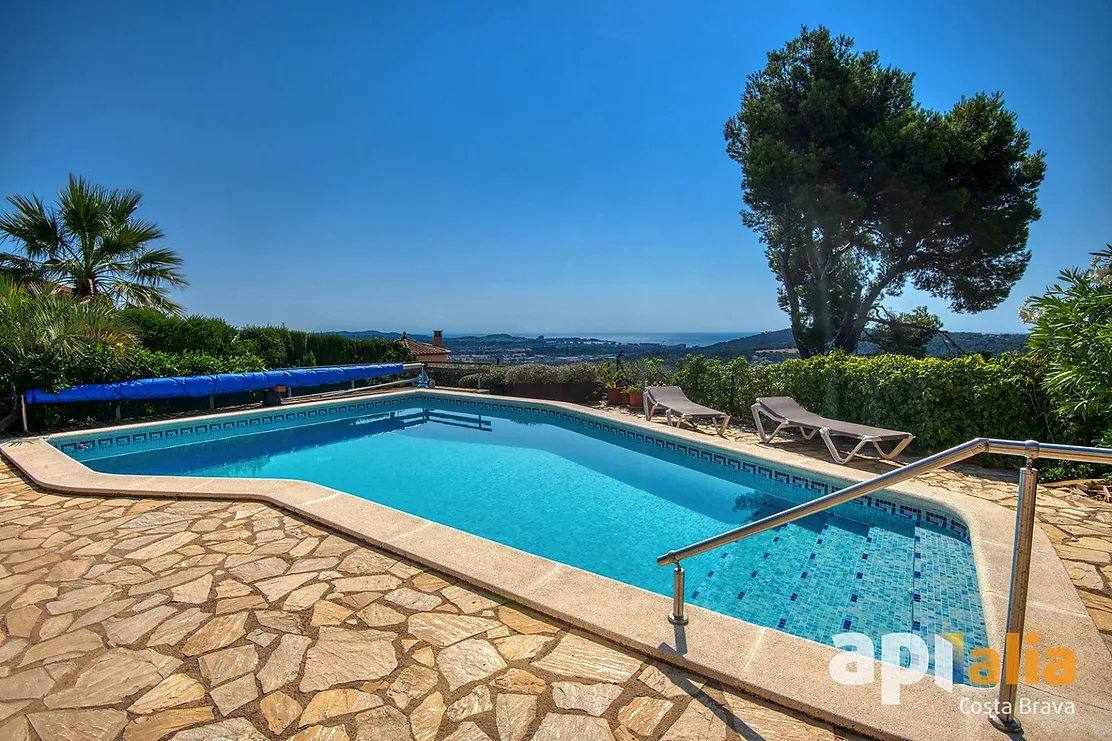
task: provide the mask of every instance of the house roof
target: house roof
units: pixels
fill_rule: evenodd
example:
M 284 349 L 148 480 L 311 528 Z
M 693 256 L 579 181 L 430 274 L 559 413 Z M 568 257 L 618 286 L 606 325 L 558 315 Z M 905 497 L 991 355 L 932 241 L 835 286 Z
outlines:
M 413 354 L 419 357 L 425 355 L 440 355 L 449 354 L 451 351 L 443 347 L 437 347 L 431 344 L 411 339 L 403 335 L 401 340 Z

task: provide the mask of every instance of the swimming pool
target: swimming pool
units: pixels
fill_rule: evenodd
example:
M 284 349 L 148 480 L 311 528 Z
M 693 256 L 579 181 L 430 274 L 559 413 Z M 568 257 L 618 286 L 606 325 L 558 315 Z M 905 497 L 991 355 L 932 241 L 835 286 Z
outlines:
M 51 438 L 51 444 L 98 472 L 126 474 L 285 478 L 311 481 L 519 549 L 665 595 L 671 594 L 671 571 L 656 566 L 656 555 L 821 495 L 844 484 L 800 471 L 771 468 L 764 462 L 710 450 L 557 409 L 495 401 L 410 398 L 364 400 L 307 408 L 289 407 L 248 415 Z M 988 645 L 975 566 L 965 524 L 951 514 L 894 497 L 871 496 L 685 561 L 688 599 L 694 604 L 830 646 L 832 634 L 864 632 L 879 645 L 882 633 L 913 632 L 931 640 L 934 634 L 963 633 L 965 649 Z

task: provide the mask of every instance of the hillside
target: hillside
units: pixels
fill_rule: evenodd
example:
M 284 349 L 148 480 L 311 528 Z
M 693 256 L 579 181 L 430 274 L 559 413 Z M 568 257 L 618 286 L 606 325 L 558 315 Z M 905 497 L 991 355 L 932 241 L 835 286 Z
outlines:
M 661 351 L 650 351 L 651 355 L 667 360 L 674 360 L 689 354 L 703 355 L 711 359 L 728 360 L 743 356 L 752 360 L 758 358 L 769 361 L 776 361 L 797 355 L 791 329 L 782 329 L 698 348 L 666 348 Z M 1021 351 L 1026 348 L 1027 334 L 995 334 L 971 332 L 949 332 L 949 336 L 962 352 L 957 351 L 940 337 L 933 338 L 927 345 L 927 354 L 932 357 L 950 357 L 962 354 L 985 353 L 996 355 L 1011 351 Z M 861 354 L 875 353 L 876 347 L 863 341 L 858 349 Z
M 612 358 L 620 352 L 633 356 L 656 357 L 672 362 L 690 354 L 704 355 L 712 359 L 729 360 L 743 356 L 750 359 L 773 362 L 797 356 L 791 329 L 781 329 L 700 347 L 691 347 L 650 343 L 630 344 L 581 337 L 524 337 L 507 334 L 445 338 L 445 344 L 452 352 L 452 360 L 507 363 L 540 362 L 567 362 Z M 964 353 L 986 353 L 994 355 L 1009 351 L 1021 351 L 1025 348 L 1027 336 L 1023 334 L 951 332 L 950 336 L 959 349 L 960 353 L 938 336 L 927 345 L 928 355 L 935 357 L 947 357 Z M 400 339 L 401 333 L 365 330 L 361 331 L 338 331 L 328 333 L 351 338 L 364 339 L 375 337 L 386 339 Z M 863 354 L 875 353 L 876 347 L 863 342 L 858 350 Z M 413 339 L 431 343 L 431 335 L 411 334 Z

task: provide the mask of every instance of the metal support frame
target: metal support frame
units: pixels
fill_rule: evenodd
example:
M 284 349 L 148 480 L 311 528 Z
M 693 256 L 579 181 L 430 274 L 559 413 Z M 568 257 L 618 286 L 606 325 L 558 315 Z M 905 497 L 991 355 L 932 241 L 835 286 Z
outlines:
M 999 687 L 999 711 L 989 716 L 991 724 L 1006 733 L 1022 733 L 1022 728 L 1014 713 L 1019 683 L 1023 633 L 1028 592 L 1037 495 L 1037 470 L 1033 463 L 1040 458 L 1096 463 L 1112 463 L 1112 449 L 982 438 L 978 438 L 865 481 L 657 557 L 658 566 L 674 565 L 673 606 L 669 622 L 684 626 L 689 622 L 684 609 L 685 592 L 682 560 L 831 508 L 859 497 L 982 453 L 1021 456 L 1027 459 L 1020 473 L 1010 590 L 1005 634 L 1018 637 L 1011 641 L 1005 640 Z
M 677 413 L 678 420 L 673 422 L 673 410 L 666 406 L 649 400 L 650 395 L 647 389 L 643 396 L 643 408 L 646 419 L 651 420 L 658 409 L 664 409 L 666 414 L 666 422 L 668 426 L 678 427 L 680 423 L 685 421 L 695 427 L 695 418 L 701 418 L 711 419 L 718 435 L 723 437 L 731 418 L 729 414 L 701 415 L 695 416 Z M 717 421 L 721 417 L 721 422 Z
M 688 619 L 685 614 L 684 608 L 685 580 L 685 574 L 684 570 L 678 561 L 675 563 L 674 576 L 674 589 L 673 612 L 669 619 L 670 622 L 675 625 L 684 625 L 688 624 Z
M 1015 716 L 1015 707 L 1019 683 L 1026 607 L 1028 594 L 1033 534 L 1035 525 L 1038 471 L 1033 466 L 1034 457 L 1028 457 L 1025 465 L 1020 471 L 1020 478 L 1012 563 L 1012 573 L 1006 622 L 1005 639 L 999 685 L 998 702 L 996 710 L 988 716 L 993 726 L 1007 733 L 1022 733 L 1022 726 Z M 1010 636 L 1015 636 L 1014 640 L 1006 640 Z
M 757 402 L 750 407 L 757 432 L 762 443 L 769 444 L 783 429 L 798 428 L 804 440 L 812 440 L 816 435 L 820 435 L 832 458 L 839 464 L 846 464 L 856 456 L 865 445 L 872 444 L 878 455 L 885 460 L 892 460 L 902 452 L 913 440 L 911 435 L 898 440 L 891 451 L 885 453 L 880 444 L 887 441 L 875 436 L 865 436 L 858 438 L 858 443 L 848 454 L 842 455 L 832 440 L 835 435 L 826 427 L 811 427 L 800 424 L 774 414 Z M 770 433 L 765 430 L 762 415 L 777 423 L 777 427 Z

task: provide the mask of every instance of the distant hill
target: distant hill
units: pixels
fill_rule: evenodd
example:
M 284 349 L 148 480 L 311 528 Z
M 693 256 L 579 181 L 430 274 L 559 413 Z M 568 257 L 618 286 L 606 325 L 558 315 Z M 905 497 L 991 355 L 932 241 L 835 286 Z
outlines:
M 760 358 L 770 361 L 781 360 L 796 354 L 794 339 L 790 329 L 782 329 L 698 348 L 667 348 L 663 352 L 655 351 L 649 354 L 668 360 L 682 357 L 688 354 L 703 355 L 711 359 L 728 360 L 743 356 L 751 359 Z M 940 337 L 933 338 L 927 345 L 927 354 L 932 357 L 950 357 L 962 354 L 984 353 L 998 355 L 1004 352 L 1025 350 L 1028 335 L 1019 333 L 996 334 L 969 332 L 949 332 L 949 336 L 959 348 L 960 353 Z M 858 349 L 861 354 L 875 353 L 876 347 L 863 341 Z
M 363 330 L 361 331 L 329 331 L 323 332 L 320 334 L 336 335 L 356 339 L 368 339 L 379 338 L 389 340 L 397 340 L 401 338 L 401 333 L 391 332 L 383 332 L 375 330 Z M 431 335 L 424 336 L 420 335 L 407 335 L 410 337 L 419 341 L 431 342 Z
M 588 338 L 566 337 L 526 337 L 504 334 L 445 338 L 445 345 L 452 350 L 454 358 L 493 357 L 504 363 L 539 362 L 567 362 L 602 359 L 623 352 L 628 356 L 656 357 L 673 362 L 689 354 L 702 355 L 712 359 L 727 360 L 743 357 L 764 362 L 774 362 L 798 356 L 790 329 L 781 329 L 699 347 L 674 346 L 649 343 L 626 343 Z M 932 339 L 927 346 L 928 355 L 935 357 L 949 357 L 966 353 L 987 353 L 992 355 L 1025 349 L 1027 338 L 1026 334 L 996 334 L 969 332 L 950 332 L 950 336 L 960 351 L 939 337 Z M 357 339 L 381 338 L 391 340 L 400 339 L 401 333 L 373 330 L 339 331 L 326 333 Z M 876 347 L 864 342 L 858 348 L 861 354 L 875 353 Z M 431 343 L 432 335 L 409 334 L 412 339 Z

